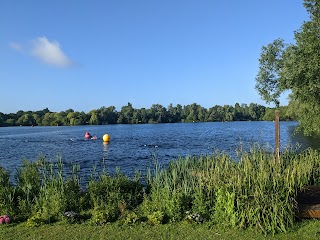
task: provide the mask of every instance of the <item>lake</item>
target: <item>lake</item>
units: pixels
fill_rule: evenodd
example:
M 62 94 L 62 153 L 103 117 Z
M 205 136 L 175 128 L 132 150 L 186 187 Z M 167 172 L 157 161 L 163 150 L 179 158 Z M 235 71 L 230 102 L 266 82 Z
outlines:
M 176 159 L 180 156 L 210 154 L 218 150 L 222 151 L 236 158 L 236 150 L 241 147 L 248 150 L 253 143 L 258 143 L 263 146 L 269 146 L 270 151 L 274 149 L 274 122 L 261 122 L 235 122 L 185 123 L 157 124 L 113 125 L 93 126 L 67 126 L 45 127 L 40 126 L 32 127 L 6 127 L 0 128 L 0 165 L 12 172 L 21 164 L 21 159 L 36 160 L 40 155 L 44 155 L 47 159 L 55 161 L 58 155 L 62 156 L 63 160 L 68 163 L 79 163 L 82 174 L 89 176 L 95 166 L 99 167 L 105 164 L 109 172 L 114 172 L 116 167 L 120 167 L 121 171 L 129 175 L 133 174 L 137 170 L 144 171 L 151 166 L 155 157 L 160 164 L 165 166 L 170 160 Z M 301 144 L 300 150 L 308 147 L 319 148 L 319 142 L 293 132 L 298 122 L 280 122 L 280 141 L 282 149 L 289 145 Z M 84 140 L 86 130 L 99 138 L 96 140 Z M 103 143 L 102 136 L 106 133 L 110 135 L 111 141 L 107 144 Z

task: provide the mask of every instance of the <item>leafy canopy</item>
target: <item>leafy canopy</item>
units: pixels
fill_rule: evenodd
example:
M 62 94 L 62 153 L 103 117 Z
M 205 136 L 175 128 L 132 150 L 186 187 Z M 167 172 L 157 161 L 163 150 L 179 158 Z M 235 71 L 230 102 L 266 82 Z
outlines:
M 320 135 L 320 71 L 320 0 L 304 0 L 304 6 L 309 14 L 309 21 L 304 22 L 300 29 L 294 32 L 295 44 L 285 44 L 283 39 L 277 39 L 268 45 L 263 47 L 259 61 L 259 71 L 256 78 L 256 88 L 262 98 L 268 103 L 273 103 L 279 106 L 279 95 L 286 90 L 290 90 L 292 93 L 290 97 L 289 107 L 296 110 L 297 116 L 300 122 L 300 126 L 306 135 L 316 134 Z

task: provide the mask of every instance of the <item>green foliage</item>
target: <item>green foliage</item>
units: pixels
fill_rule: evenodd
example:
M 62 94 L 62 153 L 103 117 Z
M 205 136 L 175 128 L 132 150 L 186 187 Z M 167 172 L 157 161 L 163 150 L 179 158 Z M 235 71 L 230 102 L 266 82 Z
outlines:
M 27 219 L 26 226 L 37 226 L 58 221 L 73 223 L 78 222 L 79 218 L 66 218 L 71 214 L 78 217 L 88 215 L 89 222 L 99 225 L 120 220 L 125 224 L 133 224 L 146 221 L 151 225 L 156 225 L 184 220 L 193 223 L 200 223 L 207 222 L 229 227 L 252 228 L 265 234 L 270 233 L 287 232 L 295 224 L 297 207 L 297 193 L 307 186 L 320 184 L 320 155 L 318 151 L 309 149 L 300 153 L 296 153 L 288 149 L 281 154 L 280 163 L 275 162 L 274 155 L 270 150 L 254 145 L 249 152 L 239 152 L 237 161 L 231 159 L 228 155 L 217 152 L 210 156 L 190 157 L 183 158 L 170 162 L 166 169 L 162 168 L 156 164 L 153 174 L 149 176 L 146 186 L 141 185 L 139 176 L 133 179 L 129 179 L 118 170 L 113 177 L 104 172 L 93 177 L 90 181 L 85 192 L 81 191 L 76 171 L 69 175 L 63 172 L 65 168 L 61 159 L 54 163 L 43 160 L 33 163 L 25 162 L 16 174 L 17 180 L 16 186 L 9 182 L 10 176 L 4 169 L 0 167 L 0 213 L 12 215 L 13 221 L 23 221 Z M 30 187 L 31 183 L 36 185 Z
M 167 217 L 169 221 L 179 220 L 178 216 L 182 216 L 182 212 L 187 210 L 198 214 L 207 221 L 232 226 L 238 226 L 244 228 L 253 227 L 265 233 L 285 232 L 293 226 L 297 206 L 295 201 L 297 192 L 307 185 L 318 183 L 320 178 L 319 170 L 320 164 L 318 151 L 308 150 L 297 155 L 289 149 L 281 155 L 281 164 L 276 164 L 273 154 L 268 154 L 269 149 L 265 150 L 257 146 L 253 146 L 250 152 L 240 152 L 238 164 L 227 156 L 218 152 L 212 156 L 204 156 L 197 158 L 191 157 L 172 162 L 166 170 L 158 170 L 152 180 L 150 194 L 145 200 L 142 205 L 148 216 L 158 211 L 164 213 L 164 223 Z M 175 201 L 181 192 L 187 201 Z M 171 214 L 171 209 L 175 209 L 175 213 Z
M 320 116 L 320 105 L 315 105 L 303 103 L 297 100 L 292 100 L 289 105 L 288 107 L 290 111 L 294 112 L 299 118 L 300 125 L 299 125 L 297 130 L 303 132 L 306 136 L 310 136 L 312 135 L 316 137 L 320 136 L 320 118 L 317 116 Z
M 46 222 L 54 222 L 58 220 L 61 220 L 63 211 L 66 211 L 66 194 L 64 190 L 64 184 L 61 178 L 61 171 L 58 177 L 52 168 L 49 177 L 45 176 L 45 180 L 41 186 L 39 195 L 34 206 L 35 210 L 40 217 L 42 219 Z M 52 163 L 51 165 L 50 167 L 52 167 Z
M 84 204 L 85 197 L 85 193 L 82 192 L 80 184 L 78 179 L 74 176 L 74 177 L 67 179 L 64 183 L 64 191 L 66 196 L 65 201 L 65 206 L 66 210 L 71 211 L 79 212 L 86 209 L 86 204 Z
M 36 204 L 35 207 L 38 211 L 36 212 L 41 212 L 40 217 L 46 222 L 54 222 L 62 219 L 62 213 L 67 210 L 66 209 L 65 200 L 65 195 L 63 191 L 62 190 L 61 186 L 56 186 L 55 184 L 57 183 L 47 183 L 47 185 L 43 186 Z
M 214 210 L 212 215 L 213 221 L 219 223 L 219 222 L 223 223 L 227 223 L 229 225 L 233 227 L 237 225 L 238 218 L 237 213 L 237 211 L 235 211 L 235 193 L 233 192 L 230 193 L 228 190 L 221 188 L 217 188 L 215 194 L 215 201 Z
M 158 225 L 162 223 L 163 222 L 164 214 L 164 213 L 160 211 L 156 211 L 152 213 L 147 216 L 148 220 L 148 223 L 151 225 Z
M 291 90 L 291 101 L 289 105 L 295 106 L 295 113 L 305 134 L 308 135 L 314 134 L 319 135 L 320 131 L 319 127 L 320 123 L 319 117 L 320 111 L 320 63 L 320 41 L 319 37 L 320 33 L 320 0 L 304 0 L 304 4 L 310 16 L 310 20 L 303 23 L 299 30 L 294 32 L 295 40 L 295 44 L 286 45 L 282 40 L 278 39 L 262 49 L 261 55 L 259 60 L 260 64 L 259 72 L 256 79 L 257 82 L 256 87 L 259 93 L 266 102 L 273 102 L 279 106 L 279 97 L 282 92 L 286 90 Z
M 240 121 L 257 121 L 262 120 L 266 110 L 266 107 L 257 104 L 251 103 L 249 105 L 236 103 L 235 106 L 228 105 L 220 106 L 217 105 L 211 108 L 207 109 L 195 103 L 190 105 L 182 106 L 178 103 L 176 107 L 171 104 L 166 108 L 159 104 L 153 104 L 150 109 L 143 108 L 139 109 L 133 108 L 132 104 L 128 102 L 128 105 L 121 108 L 121 112 L 117 112 L 114 106 L 106 107 L 102 107 L 96 110 L 92 110 L 87 114 L 83 112 L 77 112 L 71 109 L 59 112 L 52 112 L 47 109 L 40 111 L 32 112 L 30 111 L 26 112 L 20 111 L 15 114 L 6 114 L 0 113 L 0 126 L 15 126 L 19 125 L 28 126 L 34 125 L 55 126 L 85 125 L 89 124 L 91 125 L 118 124 L 165 123 L 188 122 Z
M 94 208 L 92 212 L 92 216 L 91 220 L 94 224 L 98 225 L 102 225 L 107 223 L 110 222 L 117 220 L 119 216 L 119 210 L 115 205 L 107 204 L 109 205 L 104 205 L 97 207 Z
M 0 166 L 0 189 L 1 189 L 9 185 L 9 179 L 10 175 L 9 174 L 4 168 Z
M 190 205 L 190 199 L 187 199 L 184 194 L 180 191 L 176 190 L 172 192 L 168 189 L 153 189 L 149 197 L 145 197 L 144 201 L 142 205 L 142 215 L 147 217 L 149 220 L 149 216 L 153 216 L 155 213 L 156 217 L 160 211 L 163 215 L 160 221 L 167 222 L 173 222 L 182 220 L 185 215 L 184 215 L 188 205 Z
M 139 218 L 137 214 L 135 212 L 131 211 L 130 211 L 126 213 L 124 217 L 124 223 L 127 224 L 131 225 L 132 224 L 136 224 L 134 223 L 138 222 Z
M 280 75 L 283 64 L 282 56 L 285 48 L 285 45 L 282 39 L 276 39 L 272 43 L 262 47 L 262 51 L 261 56 L 259 60 L 260 65 L 258 74 L 256 78 L 256 84 L 255 88 L 256 88 L 263 99 L 268 103 L 274 103 L 278 107 L 280 103 L 278 99 L 280 95 L 283 90 L 281 83 Z
M 45 157 L 40 157 L 38 161 L 32 162 L 24 161 L 22 167 L 18 170 L 16 174 L 17 208 L 17 215 L 21 220 L 28 219 L 30 225 L 37 224 L 43 222 L 53 222 L 62 219 L 63 212 L 67 210 L 80 211 L 80 198 L 82 197 L 82 193 L 76 173 L 74 173 L 68 178 L 63 178 L 63 163 L 60 157 L 56 163 L 46 161 Z
M 26 226 L 31 227 L 38 227 L 46 223 L 46 221 L 43 217 L 43 215 L 41 211 L 38 211 L 36 214 L 29 218 L 28 219 L 26 223 Z
M 9 179 L 10 175 L 9 174 L 4 168 L 0 167 L 0 215 L 6 214 L 7 215 L 11 215 L 14 213 L 15 209 L 15 199 L 16 195 L 15 192 L 15 188 L 10 184 Z
M 118 170 L 114 177 L 109 176 L 108 174 L 104 173 L 99 176 L 97 181 L 93 179 L 89 182 L 87 190 L 89 194 L 91 203 L 94 209 L 93 213 L 94 222 L 98 224 L 102 224 L 109 221 L 113 221 L 117 220 L 120 216 L 124 214 L 127 209 L 130 210 L 135 208 L 141 203 L 142 199 L 142 185 L 138 176 L 132 180 L 125 176 Z
M 16 189 L 18 196 L 18 203 L 17 209 L 22 213 L 19 218 L 26 219 L 32 214 L 34 204 L 36 203 L 36 200 L 39 195 L 41 184 L 39 167 L 37 163 L 32 163 L 24 160 L 21 167 L 17 171 L 15 176 L 17 184 Z

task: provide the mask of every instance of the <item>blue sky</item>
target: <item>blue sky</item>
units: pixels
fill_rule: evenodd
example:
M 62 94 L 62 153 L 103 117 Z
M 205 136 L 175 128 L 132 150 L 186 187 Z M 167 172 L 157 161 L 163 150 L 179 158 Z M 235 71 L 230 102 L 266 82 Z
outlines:
M 34 111 L 41 110 L 47 107 L 52 111 L 63 111 L 71 108 L 77 111 L 88 111 L 105 106 L 114 106 L 119 110 L 129 102 L 136 108 L 150 108 L 152 104 L 160 104 L 166 107 L 171 103 L 185 105 L 195 103 L 207 108 L 217 105 L 254 102 L 266 106 L 254 88 L 261 47 L 280 37 L 289 43 L 294 41 L 293 34 L 308 17 L 302 0 L 242 0 L 219 1 L 215 0 L 99 0 L 57 0 L 53 1 L 31 0 L 26 1 L 12 0 L 0 0 L 0 112 L 6 113 L 29 110 Z M 287 101 L 284 95 L 281 104 L 286 105 Z

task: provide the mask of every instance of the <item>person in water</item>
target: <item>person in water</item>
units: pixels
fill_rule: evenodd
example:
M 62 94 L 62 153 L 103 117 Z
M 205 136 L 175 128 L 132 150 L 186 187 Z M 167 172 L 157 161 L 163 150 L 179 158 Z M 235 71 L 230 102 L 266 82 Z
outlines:
M 88 139 L 92 138 L 91 134 L 87 131 L 86 130 L 86 134 L 85 132 L 84 138 Z
M 96 136 L 92 136 L 87 130 L 84 136 L 85 140 L 86 139 L 96 140 L 98 138 Z

